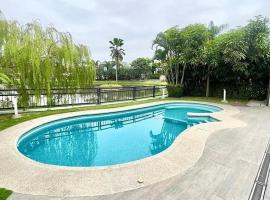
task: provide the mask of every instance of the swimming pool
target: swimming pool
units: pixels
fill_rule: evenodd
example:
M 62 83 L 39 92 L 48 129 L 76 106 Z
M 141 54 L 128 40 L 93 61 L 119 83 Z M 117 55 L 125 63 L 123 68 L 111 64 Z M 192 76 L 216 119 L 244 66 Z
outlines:
M 168 148 L 181 133 L 186 129 L 197 124 L 216 121 L 215 119 L 207 116 L 203 117 L 188 117 L 187 112 L 198 113 L 208 113 L 220 111 L 219 107 L 201 104 L 189 103 L 169 103 L 161 105 L 112 113 L 91 115 L 85 115 L 62 119 L 44 124 L 33 129 L 24 134 L 18 141 L 17 148 L 22 154 L 31 159 L 39 162 L 54 165 L 79 167 L 106 166 L 130 162 L 158 154 Z

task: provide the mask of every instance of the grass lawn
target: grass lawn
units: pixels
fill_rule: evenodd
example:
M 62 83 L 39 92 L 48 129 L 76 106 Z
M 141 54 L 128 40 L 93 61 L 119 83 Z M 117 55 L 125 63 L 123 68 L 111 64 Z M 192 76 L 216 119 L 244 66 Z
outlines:
M 121 80 L 116 82 L 117 81 L 95 81 L 94 84 L 97 87 L 115 87 L 132 86 L 147 86 L 160 85 L 164 85 L 168 84 L 166 82 L 162 82 L 157 79 L 158 80 L 133 80 L 129 81 L 125 80 Z
M 2 188 L 0 188 L 0 200 L 5 200 L 11 195 L 12 191 Z
M 6 114 L 0 115 L 0 131 L 4 129 L 12 126 L 25 121 L 33 119 L 50 115 L 64 113 L 69 112 L 73 112 L 87 110 L 91 110 L 106 109 L 120 107 L 134 105 L 147 103 L 160 101 L 169 100 L 184 100 L 204 102 L 221 103 L 221 99 L 220 98 L 216 98 L 208 97 L 210 98 L 202 97 L 183 97 L 181 98 L 167 98 L 163 100 L 164 99 L 154 99 L 139 101 L 134 101 L 121 103 L 113 104 L 101 105 L 89 106 L 73 108 L 56 110 L 39 111 L 35 112 L 23 113 L 21 118 L 13 119 L 11 114 Z M 229 98 L 228 102 L 229 104 L 242 106 L 247 104 L 247 100 L 240 100 L 234 99 L 230 100 Z

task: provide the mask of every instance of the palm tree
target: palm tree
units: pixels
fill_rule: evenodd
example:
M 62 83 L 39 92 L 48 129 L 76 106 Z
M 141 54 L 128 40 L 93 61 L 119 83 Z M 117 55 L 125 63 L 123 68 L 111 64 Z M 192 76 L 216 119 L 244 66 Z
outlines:
M 167 80 L 170 84 L 178 84 L 178 75 L 177 71 L 175 76 L 173 69 L 173 61 L 175 57 L 177 43 L 174 41 L 178 39 L 176 35 L 174 34 L 169 34 L 178 32 L 177 27 L 172 27 L 174 28 L 169 29 L 163 33 L 164 32 L 159 33 L 156 37 L 154 41 L 153 40 L 152 48 L 155 47 L 154 59 L 161 61 L 163 63 L 165 63 L 164 67 L 167 74 L 166 76 Z M 174 77 L 177 76 L 177 78 Z
M 213 21 L 210 21 L 209 25 L 208 26 L 208 30 L 210 34 L 210 39 L 214 39 L 220 32 L 228 27 L 228 24 L 224 24 L 220 25 L 219 26 L 215 25 Z
M 125 56 L 125 51 L 122 47 L 124 44 L 123 40 L 119 38 L 113 38 L 113 40 L 108 42 L 112 45 L 110 46 L 111 52 L 111 56 L 114 61 L 115 61 L 116 65 L 116 81 L 118 81 L 118 70 L 120 63 L 123 59 L 124 54 Z

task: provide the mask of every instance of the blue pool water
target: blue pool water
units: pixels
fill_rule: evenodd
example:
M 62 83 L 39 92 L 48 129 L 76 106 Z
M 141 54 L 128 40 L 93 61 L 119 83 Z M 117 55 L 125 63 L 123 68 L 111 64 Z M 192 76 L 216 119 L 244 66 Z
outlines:
M 36 161 L 43 163 L 55 165 L 80 167 L 84 166 L 104 166 L 124 163 L 145 158 L 160 153 L 169 147 L 174 141 L 177 136 L 186 129 L 197 124 L 202 123 L 217 121 L 210 117 L 188 117 L 186 112 L 201 113 L 207 113 L 219 111 L 218 107 L 200 104 L 174 103 L 166 104 L 133 110 L 105 114 L 91 115 L 86 115 L 63 119 L 44 124 L 33 129 L 23 135 L 18 142 L 18 150 L 27 157 Z

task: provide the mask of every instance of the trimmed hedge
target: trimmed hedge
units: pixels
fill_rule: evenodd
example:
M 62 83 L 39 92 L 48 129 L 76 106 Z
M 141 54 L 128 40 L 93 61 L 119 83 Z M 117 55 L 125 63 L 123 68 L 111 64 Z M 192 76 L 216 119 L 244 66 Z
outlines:
M 232 86 L 226 85 L 217 84 L 214 84 L 210 85 L 210 96 L 213 97 L 218 97 L 222 98 L 223 96 L 223 88 L 225 88 L 227 92 L 227 98 L 238 99 L 247 99 L 264 100 L 266 97 L 267 89 L 263 88 L 258 85 L 244 85 L 244 84 L 236 86 L 237 85 L 230 85 Z M 184 87 L 184 96 L 205 96 L 205 85 L 190 85 Z

